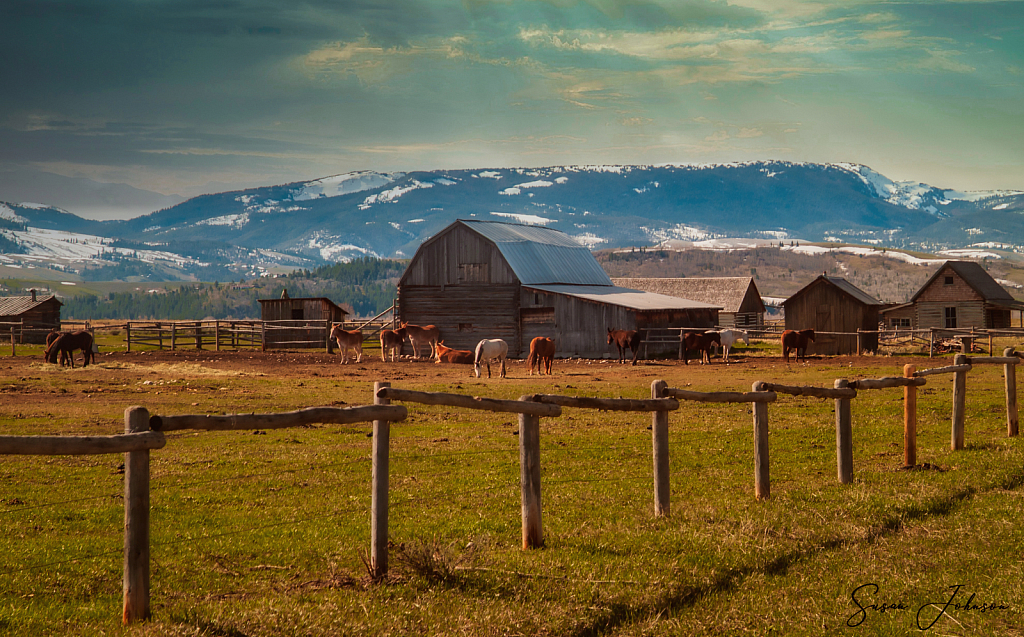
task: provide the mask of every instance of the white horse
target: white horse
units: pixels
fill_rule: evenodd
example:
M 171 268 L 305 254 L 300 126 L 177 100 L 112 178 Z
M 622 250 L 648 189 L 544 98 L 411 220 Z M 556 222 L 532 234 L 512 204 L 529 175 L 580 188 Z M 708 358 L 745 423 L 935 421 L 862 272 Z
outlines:
M 745 345 L 749 345 L 749 337 L 746 331 L 740 330 L 727 329 L 720 331 L 721 345 L 724 351 L 724 362 L 728 363 L 729 353 L 732 346 L 741 339 Z
M 500 377 L 505 379 L 506 375 L 505 361 L 508 351 L 508 346 L 505 341 L 498 339 L 484 339 L 479 342 L 475 349 L 474 370 L 477 378 L 481 377 L 481 362 L 485 363 L 487 366 L 488 377 L 491 378 L 490 364 L 491 360 L 497 360 L 501 364 L 500 373 Z

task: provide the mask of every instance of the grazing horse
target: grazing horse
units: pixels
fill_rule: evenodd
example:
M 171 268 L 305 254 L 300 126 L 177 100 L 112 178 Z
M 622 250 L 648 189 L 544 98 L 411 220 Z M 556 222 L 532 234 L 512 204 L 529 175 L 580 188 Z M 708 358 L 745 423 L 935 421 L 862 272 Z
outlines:
M 633 354 L 632 365 L 636 365 L 640 345 L 643 340 L 642 332 L 634 330 L 614 330 L 607 328 L 608 333 L 607 340 L 608 345 L 614 343 L 617 347 L 619 355 L 619 362 L 624 364 L 625 351 L 627 347 L 631 350 Z
M 547 337 L 535 337 L 531 342 L 529 355 L 527 361 L 530 368 L 529 374 L 533 375 L 534 368 L 536 367 L 539 375 L 543 375 L 545 368 L 548 375 L 552 375 L 552 364 L 556 349 L 554 340 Z
M 44 353 L 44 360 L 48 361 L 50 357 L 50 351 L 53 343 L 61 336 L 65 333 L 54 328 L 46 335 L 46 347 Z M 62 367 L 68 365 L 68 357 L 66 351 L 60 351 L 61 354 L 60 359 L 60 364 Z
M 438 356 L 436 362 L 437 365 L 443 362 L 457 364 L 474 364 L 474 352 L 467 350 L 459 350 L 447 347 L 443 345 L 443 341 L 439 341 L 437 345 Z
M 400 328 L 396 330 L 385 329 L 381 331 L 379 336 L 381 347 L 381 354 L 382 362 L 386 362 L 388 353 L 390 353 L 392 362 L 401 357 L 402 346 L 406 337 L 406 332 L 405 328 Z
M 474 366 L 474 370 L 477 378 L 481 377 L 481 363 L 485 363 L 487 367 L 488 377 L 491 378 L 490 363 L 492 360 L 496 360 L 500 365 L 500 378 L 506 378 L 506 368 L 505 361 L 508 351 L 508 346 L 506 342 L 500 339 L 484 339 L 479 342 L 475 349 Z
M 362 355 L 363 336 L 361 330 L 353 330 L 349 331 L 342 329 L 342 324 L 332 324 L 332 328 L 330 334 L 330 339 L 336 342 L 341 352 L 342 359 L 341 364 L 347 364 L 349 349 L 354 350 L 357 354 L 355 362 L 360 364 Z
M 789 354 L 790 350 L 796 350 L 796 357 L 798 361 L 802 358 L 806 358 L 806 350 L 808 341 L 815 342 L 815 334 L 813 329 L 807 329 L 798 331 L 790 330 L 785 330 L 782 334 L 781 338 L 783 353 L 783 358 L 785 362 L 789 363 Z
M 92 334 L 84 330 L 60 334 L 56 339 L 52 341 L 45 354 L 47 362 L 57 364 L 59 353 L 62 361 L 65 356 L 70 360 L 71 367 L 74 368 L 74 350 L 81 349 L 83 353 L 83 367 L 87 366 L 91 359 L 95 364 L 94 353 L 94 343 Z
M 745 345 L 749 345 L 749 337 L 746 331 L 740 330 L 727 329 L 719 332 L 721 345 L 724 351 L 724 362 L 728 363 L 730 350 L 733 345 L 742 340 Z
M 684 364 L 688 365 L 688 352 L 691 350 L 698 350 L 701 362 L 701 364 L 710 364 L 711 357 L 710 352 L 712 345 L 721 345 L 720 332 L 710 331 L 712 332 L 686 332 L 683 339 L 683 356 Z
M 423 326 L 413 325 L 403 322 L 401 328 L 406 331 L 406 335 L 413 347 L 415 359 L 420 359 L 419 353 L 420 343 L 425 344 L 429 347 L 430 354 L 429 358 L 435 358 L 438 356 L 437 351 L 437 347 L 440 337 L 440 329 L 433 325 Z

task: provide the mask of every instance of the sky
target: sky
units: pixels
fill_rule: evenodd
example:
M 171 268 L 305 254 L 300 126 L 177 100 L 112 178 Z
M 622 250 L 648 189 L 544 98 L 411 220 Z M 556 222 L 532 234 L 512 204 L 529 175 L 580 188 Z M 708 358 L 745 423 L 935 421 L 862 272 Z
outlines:
M 957 190 L 1024 190 L 1024 1 L 724 0 L 1 0 L 0 19 L 0 168 L 32 169 L 182 196 L 306 180 L 357 170 L 391 171 L 596 164 L 714 163 L 768 159 L 863 163 L 888 177 Z

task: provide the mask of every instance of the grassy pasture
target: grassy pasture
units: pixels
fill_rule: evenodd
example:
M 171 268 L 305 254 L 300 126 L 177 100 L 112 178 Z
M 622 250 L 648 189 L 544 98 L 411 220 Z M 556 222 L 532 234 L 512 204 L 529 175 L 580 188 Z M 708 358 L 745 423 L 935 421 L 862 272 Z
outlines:
M 1023 635 L 1024 442 L 1006 436 L 1001 367 L 985 366 L 968 375 L 967 450 L 950 452 L 951 376 L 931 377 L 919 396 L 918 460 L 926 469 L 899 471 L 902 460 L 902 391 L 862 391 L 853 402 L 855 479 L 852 485 L 837 484 L 833 401 L 782 396 L 770 406 L 772 499 L 760 503 L 753 498 L 753 444 L 749 406 L 686 403 L 670 416 L 672 515 L 654 519 L 649 415 L 568 409 L 541 424 L 544 547 L 520 550 L 519 467 L 516 416 L 407 404 L 410 418 L 392 427 L 390 580 L 372 585 L 363 564 L 369 541 L 370 425 L 313 427 L 261 432 L 174 432 L 152 458 L 152 621 L 128 628 L 120 626 L 123 495 L 121 456 L 0 457 L 0 633 L 15 635 L 577 635 L 903 635 L 927 631 L 943 635 Z M 390 380 L 395 387 L 507 398 L 533 392 L 645 399 L 655 378 L 691 390 L 748 390 L 755 380 L 831 387 L 834 379 L 898 375 L 907 361 L 922 367 L 947 365 L 950 358 L 870 357 L 815 360 L 790 366 L 753 348 L 729 366 L 657 362 L 630 368 L 611 363 L 556 361 L 554 378 L 528 377 L 523 363 L 512 363 L 509 379 L 475 379 L 466 368 L 370 359 L 344 367 L 324 353 L 109 352 L 87 369 L 63 370 L 42 364 L 30 347 L 0 359 L 0 434 L 118 434 L 126 406 L 140 404 L 157 414 L 282 411 L 315 405 L 369 404 L 374 380 Z M 906 607 L 858 613 L 853 591 L 861 603 Z M 938 613 L 958 585 L 955 601 L 975 607 Z

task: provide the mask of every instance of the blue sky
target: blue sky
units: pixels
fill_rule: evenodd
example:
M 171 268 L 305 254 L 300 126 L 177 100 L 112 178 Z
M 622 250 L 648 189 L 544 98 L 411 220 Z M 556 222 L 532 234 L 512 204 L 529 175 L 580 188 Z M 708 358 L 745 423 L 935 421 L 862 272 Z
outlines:
M 2 0 L 0 18 L 0 166 L 21 166 L 182 195 L 309 179 L 355 170 L 401 171 L 473 167 L 724 162 L 764 159 L 864 163 L 891 178 L 956 189 L 1024 189 L 1024 2 L 905 2 L 806 0 L 581 1 L 395 0 L 326 1 L 232 0 Z

